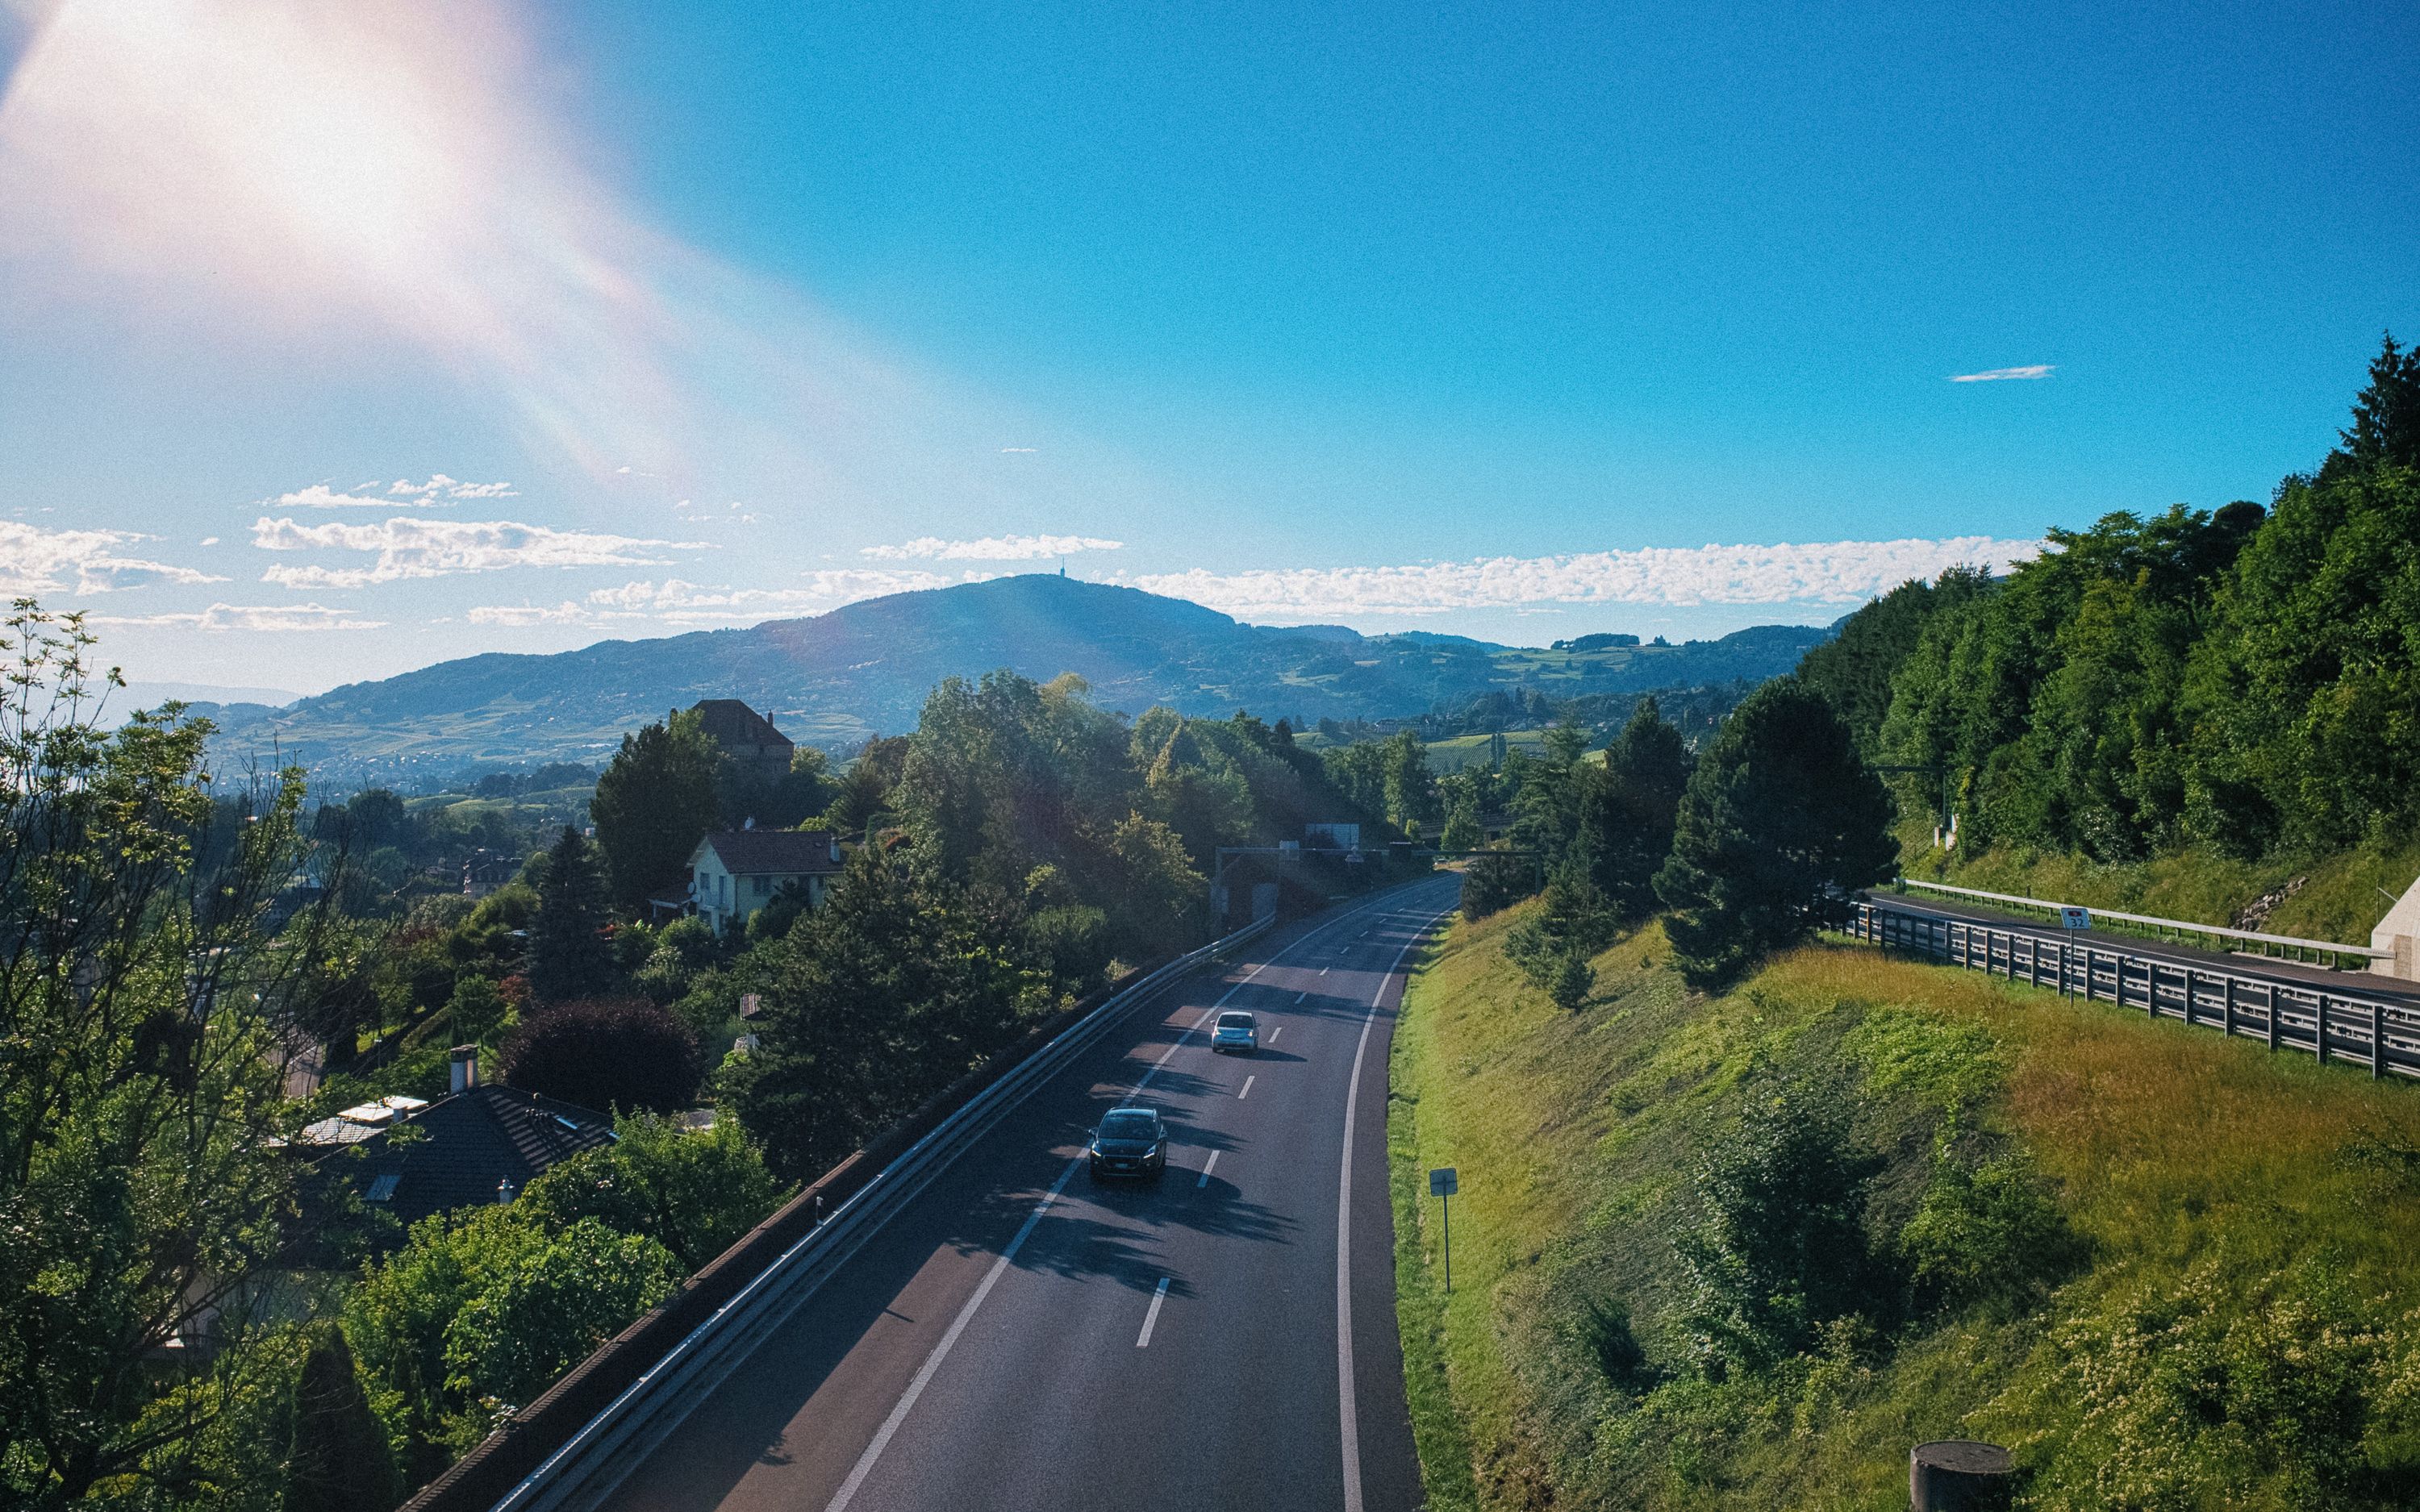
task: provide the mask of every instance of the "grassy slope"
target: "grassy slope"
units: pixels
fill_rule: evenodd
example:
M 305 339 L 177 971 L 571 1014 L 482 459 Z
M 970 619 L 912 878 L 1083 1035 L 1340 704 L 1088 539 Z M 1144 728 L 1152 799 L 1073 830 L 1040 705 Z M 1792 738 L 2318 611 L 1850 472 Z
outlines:
M 2245 862 L 2199 847 L 2130 865 L 2105 866 L 2073 856 L 2007 847 L 1965 857 L 1946 856 L 1931 847 L 1931 821 L 1918 817 L 1900 826 L 1903 863 L 1909 875 L 1991 890 L 2220 925 L 2229 924 L 2244 905 L 2298 877 L 2305 879 L 2299 890 L 2277 905 L 2263 927 L 2268 933 L 2365 945 L 2377 921 L 2420 872 L 2420 840 L 2395 846 L 2372 844 L 2320 857 Z
M 1415 1422 L 1434 1505 L 1904 1507 L 1907 1447 L 1924 1438 L 1978 1436 L 2017 1446 L 2041 1506 L 2360 1505 L 2348 1485 L 2388 1505 L 2420 1482 L 2374 1480 L 2420 1464 L 2410 1416 L 2420 1273 L 2420 1090 L 2267 1055 L 2259 1046 L 1843 945 L 1800 949 L 1717 998 L 1684 992 L 1652 925 L 1600 957 L 1599 999 L 1579 1014 L 1561 1015 L 1503 962 L 1498 944 L 1518 912 L 1456 929 L 1416 982 L 1396 1037 L 1392 1110 L 1403 1319 Z M 1687 1369 L 1672 1240 L 1690 1211 L 1690 1163 L 1729 1126 L 1751 1061 L 1838 1087 L 1862 1141 L 1886 1154 L 1870 1223 L 1893 1234 L 1928 1180 L 1941 1107 L 1968 1096 L 1973 1139 L 2030 1156 L 2092 1258 L 2032 1304 L 1933 1318 L 1792 1363 L 1776 1379 L 1710 1386 Z M 2162 1360 L 2236 1361 L 2222 1425 L 2188 1431 L 2197 1404 Z M 1418 1172 L 1457 1165 L 1453 1297 L 1437 1296 L 1437 1210 Z M 1651 1370 L 1609 1380 L 1598 1318 L 1615 1304 L 1629 1309 Z M 2382 1419 L 2347 1428 L 2321 1405 L 2264 1405 L 2257 1382 L 2356 1381 L 2327 1400 Z M 2350 1441 L 2351 1462 L 2331 1480 L 2308 1467 Z

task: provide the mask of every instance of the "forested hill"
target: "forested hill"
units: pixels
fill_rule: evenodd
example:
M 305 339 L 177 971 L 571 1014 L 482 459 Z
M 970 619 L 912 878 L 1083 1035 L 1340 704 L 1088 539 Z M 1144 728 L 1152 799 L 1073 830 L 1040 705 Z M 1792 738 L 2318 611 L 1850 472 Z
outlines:
M 2397 891 L 2412 876 L 2401 857 L 2420 836 L 2420 356 L 2387 340 L 2336 446 L 2313 471 L 2284 478 L 2267 507 L 2242 501 L 2209 512 L 2180 506 L 2151 518 L 2112 514 L 2086 531 L 2049 532 L 2054 548 L 1998 580 L 1955 572 L 1934 584 L 1909 583 L 1845 621 L 1838 640 L 1809 654 L 1803 674 L 1842 712 L 1870 758 L 1941 771 L 1962 826 L 1958 853 L 2059 854 L 2106 868 L 2197 849 L 2211 864 L 2265 861 L 2297 877 L 2317 858 L 2360 847 L 2380 856 L 2380 879 Z M 1902 778 L 1905 798 L 1927 813 L 1940 790 L 1931 779 Z M 2374 918 L 2371 886 L 2352 888 Z
M 554 656 L 484 655 L 338 689 L 277 711 L 238 705 L 216 711 L 224 754 L 266 754 L 272 738 L 284 758 L 331 772 L 350 764 L 399 777 L 420 763 L 450 771 L 465 764 L 601 759 L 628 729 L 703 697 L 734 697 L 768 711 L 792 738 L 845 751 L 870 734 L 910 728 L 928 691 L 943 678 L 1007 668 L 1042 681 L 1071 671 L 1087 680 L 1101 705 L 1136 715 L 1157 703 L 1189 714 L 1227 716 L 1243 707 L 1271 718 L 1382 718 L 1414 715 L 1489 690 L 1538 689 L 1559 697 L 1767 677 L 1788 670 L 1829 631 L 1803 626 L 1759 626 L 1711 641 L 1541 652 L 1424 633 L 1367 637 L 1341 627 L 1258 628 L 1187 601 L 1052 576 L 1030 575 L 868 600 L 820 616 L 653 640 L 613 640 Z

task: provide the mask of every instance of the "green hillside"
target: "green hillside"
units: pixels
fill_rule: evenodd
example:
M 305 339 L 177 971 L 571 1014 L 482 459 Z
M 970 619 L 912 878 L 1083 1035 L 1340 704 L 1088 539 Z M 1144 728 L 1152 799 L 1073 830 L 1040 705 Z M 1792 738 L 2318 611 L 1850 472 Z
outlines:
M 1807 654 L 1800 673 L 1841 712 L 1869 758 L 1894 767 L 1908 827 L 1907 869 L 2070 900 L 2154 906 L 2209 922 L 2252 924 L 2357 942 L 2412 877 L 2420 844 L 2420 355 L 2385 341 L 2338 440 L 2311 471 L 2283 478 L 2270 501 L 2106 516 L 2087 529 L 2047 532 L 2051 550 L 1995 579 L 1967 569 L 1901 587 L 1844 621 L 1838 639 Z M 1955 851 L 1935 852 L 1931 818 L 1944 803 L 1958 825 Z
M 1559 1011 L 1505 960 L 1501 943 L 1536 903 L 1454 930 L 1414 984 L 1397 1032 L 1390 1117 L 1402 1320 L 1417 1435 L 1433 1507 L 1905 1508 L 1909 1446 L 1929 1438 L 1976 1437 L 2013 1446 L 2037 1508 L 2388 1507 L 2420 1497 L 2420 1090 L 2270 1055 L 2258 1045 L 1842 944 L 1787 953 L 1719 996 L 1685 989 L 1653 924 L 1600 955 L 1598 992 L 1578 1013 Z M 1733 1275 L 1754 1280 L 1760 1265 L 1803 1266 L 1798 1337 L 1760 1359 L 1723 1325 Z M 1451 1299 L 1442 1295 L 1439 1213 L 1419 1172 L 1457 1165 Z
M 1040 681 L 1075 671 L 1104 706 L 1137 716 L 1154 704 L 1221 718 L 1243 707 L 1272 720 L 1399 718 L 1494 693 L 1550 692 L 1555 699 L 1764 678 L 1786 671 L 1829 633 L 1821 627 L 1761 626 L 1709 641 L 1546 653 L 1426 633 L 1367 637 L 1340 627 L 1255 627 L 1190 602 L 1043 574 L 871 599 L 821 616 L 646 640 L 613 640 L 554 656 L 485 655 L 337 689 L 278 710 L 247 704 L 216 709 L 223 752 L 239 757 L 276 750 L 315 768 L 394 781 L 484 764 L 603 760 L 628 730 L 705 697 L 737 698 L 769 713 L 793 740 L 851 753 L 870 735 L 912 728 L 928 691 L 943 679 L 1006 668 Z

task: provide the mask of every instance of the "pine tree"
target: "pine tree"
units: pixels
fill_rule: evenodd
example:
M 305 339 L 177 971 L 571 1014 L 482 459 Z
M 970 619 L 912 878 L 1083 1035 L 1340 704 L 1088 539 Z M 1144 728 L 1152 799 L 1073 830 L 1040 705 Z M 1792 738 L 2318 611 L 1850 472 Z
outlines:
M 1734 711 L 1690 779 L 1678 810 L 1671 856 L 1655 878 L 1655 891 L 1674 912 L 1667 926 L 1683 970 L 1700 981 L 1727 979 L 1765 952 L 1845 919 L 1854 889 L 1888 879 L 1897 861 L 1891 798 L 1856 753 L 1848 730 L 1824 701 L 1792 677 L 1764 684 Z
M 567 825 L 548 855 L 537 911 L 532 922 L 528 971 L 533 997 L 543 1004 L 597 996 L 614 986 L 615 974 L 609 943 L 598 933 L 609 920 L 604 881 L 595 850 L 579 831 Z
M 1690 774 L 1692 761 L 1677 729 L 1663 719 L 1654 698 L 1643 698 L 1618 739 L 1606 749 L 1604 767 L 1581 792 L 1580 828 L 1590 880 L 1618 918 L 1637 918 L 1654 910 L 1653 878 L 1670 853 L 1677 811 Z
M 283 1512 L 384 1512 L 400 1499 L 401 1485 L 387 1436 L 371 1409 L 342 1330 L 330 1323 L 314 1328 L 294 1393 L 293 1431 Z

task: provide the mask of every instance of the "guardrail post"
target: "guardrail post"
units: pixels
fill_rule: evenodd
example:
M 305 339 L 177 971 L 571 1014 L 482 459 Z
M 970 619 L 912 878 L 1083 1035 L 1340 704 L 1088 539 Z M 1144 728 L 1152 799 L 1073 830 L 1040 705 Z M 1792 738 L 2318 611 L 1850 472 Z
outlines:
M 2188 1027 L 2196 1026 L 2195 995 L 2197 985 L 2198 974 L 2195 968 L 2187 967 L 2185 971 L 2184 989 L 2184 1019 Z
M 2368 1006 L 2369 1026 L 2371 1040 L 2370 1072 L 2373 1080 L 2382 1077 L 2384 1071 L 2384 1046 L 2381 1005 L 2372 1001 Z
M 2279 1030 L 2275 982 L 2265 983 L 2266 1023 L 2267 1048 L 2273 1054 L 2279 1047 Z
M 2328 1025 L 2327 1019 L 2328 995 L 2323 991 L 2318 994 L 2318 1003 L 2315 1017 L 2315 1039 L 2317 1042 L 2317 1057 L 2319 1064 L 2324 1066 L 2328 1063 L 2329 1054 L 2327 1041 Z
M 2223 993 L 2223 1020 L 2225 1035 L 2231 1039 L 2236 1035 L 2236 979 L 2229 975 L 2222 978 Z

